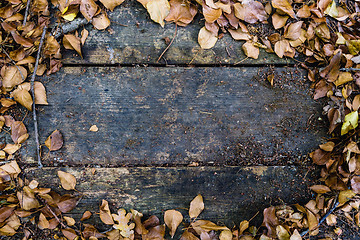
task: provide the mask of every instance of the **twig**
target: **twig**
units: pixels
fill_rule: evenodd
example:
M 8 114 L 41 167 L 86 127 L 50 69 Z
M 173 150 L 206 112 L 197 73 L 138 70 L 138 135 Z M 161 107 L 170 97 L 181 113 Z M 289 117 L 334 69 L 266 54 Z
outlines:
M 17 64 L 16 66 L 16 63 L 10 56 L 2 46 L 1 45 L 2 52 L 6 53 L 5 54 L 11 61 L 16 67 L 18 70 L 21 76 L 23 82 L 24 80 L 25 82 L 25 78 L 22 72 L 21 71 L 21 70 Z
M 43 166 L 41 161 L 40 152 L 40 147 L 38 129 L 38 125 L 36 113 L 35 102 L 35 97 L 34 84 L 35 78 L 39 63 L 40 56 L 41 54 L 41 50 L 45 37 L 47 26 L 45 25 L 43 29 L 43 30 L 39 46 L 36 59 L 34 70 L 31 79 L 31 90 L 33 102 L 32 107 L 34 125 L 35 133 L 35 137 L 37 148 L 37 155 L 39 168 L 42 168 Z
M 25 26 L 27 21 L 28 14 L 30 6 L 30 4 L 31 0 L 27 0 L 27 3 L 25 13 L 23 22 L 23 26 Z
M 339 204 L 340 203 L 336 200 L 335 204 L 334 205 L 320 220 L 317 226 L 317 228 L 321 225 L 332 212 L 336 209 Z M 311 229 L 306 229 L 308 230 L 304 231 L 300 234 L 302 237 L 306 235 L 310 230 Z
M 58 26 L 58 27 L 52 35 L 56 38 L 56 39 L 60 37 L 64 34 L 74 31 L 80 27 L 80 26 L 85 25 L 91 22 L 89 22 L 84 18 L 78 18 L 74 20 L 61 26 Z
M 60 220 L 50 207 L 49 205 L 45 203 L 45 204 L 47 208 L 54 217 L 63 228 L 65 229 L 68 227 L 61 221 Z
M 353 71 L 360 71 L 360 68 L 342 68 L 339 70 L 344 71 L 348 71 L 346 72 Z
M 177 32 L 177 24 L 175 24 L 175 32 L 173 38 L 169 44 L 162 53 L 157 60 L 156 63 L 160 62 L 159 61 L 169 48 L 172 44 L 176 36 Z

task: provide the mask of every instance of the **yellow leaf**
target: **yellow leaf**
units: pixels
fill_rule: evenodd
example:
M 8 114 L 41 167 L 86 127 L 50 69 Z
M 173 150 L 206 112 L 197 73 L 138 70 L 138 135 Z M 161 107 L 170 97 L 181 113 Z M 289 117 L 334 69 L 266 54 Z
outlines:
M 177 229 L 177 228 L 182 221 L 183 219 L 183 217 L 181 213 L 175 210 L 167 210 L 164 215 L 164 221 L 166 225 L 167 225 L 170 230 L 170 234 L 172 238 L 174 236 Z
M 345 191 L 340 191 L 339 195 L 338 199 L 339 197 L 339 203 L 342 204 L 346 203 L 348 201 L 357 194 L 355 193 L 351 190 L 343 190 Z
M 170 5 L 168 1 L 166 0 L 151 0 L 146 4 L 146 8 L 150 15 L 150 18 L 154 21 L 158 23 L 163 27 L 165 26 L 164 20 L 170 12 Z
M 350 130 L 355 129 L 358 125 L 358 120 L 359 116 L 358 115 L 358 111 L 354 111 L 346 115 L 345 118 L 344 122 L 341 128 L 341 135 L 343 135 L 349 132 Z
M 198 217 L 201 212 L 202 212 L 204 208 L 203 197 L 199 194 L 191 201 L 190 205 L 189 214 L 190 218 L 194 218 Z
M 76 185 L 76 178 L 71 174 L 66 172 L 60 171 L 58 171 L 58 176 L 61 182 L 62 187 L 66 190 L 74 190 Z
M 89 130 L 89 131 L 96 132 L 98 131 L 98 127 L 96 125 L 92 125 Z
M 334 83 L 336 86 L 340 86 L 340 85 L 344 84 L 353 80 L 352 74 L 349 72 L 340 72 L 338 78 Z
M 276 228 L 276 233 L 279 240 L 289 240 L 290 238 L 290 236 L 288 232 L 282 225 L 278 225 Z

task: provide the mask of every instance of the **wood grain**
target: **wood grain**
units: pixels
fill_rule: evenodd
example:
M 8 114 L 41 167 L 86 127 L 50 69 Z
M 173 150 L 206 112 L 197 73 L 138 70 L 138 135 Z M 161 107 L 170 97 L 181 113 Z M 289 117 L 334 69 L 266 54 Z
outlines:
M 88 164 L 103 166 L 166 166 L 185 165 L 195 162 L 201 165 L 277 165 L 300 164 L 302 160 L 301 156 L 306 155 L 316 147 L 326 135 L 325 129 L 321 129 L 321 109 L 318 103 L 313 101 L 308 91 L 308 85 L 304 83 L 305 73 L 294 68 L 282 68 L 272 69 L 255 67 L 251 68 L 181 68 L 161 68 L 151 67 L 145 68 L 117 67 L 65 67 L 60 72 L 45 79 L 44 82 L 48 92 L 48 106 L 39 107 L 39 128 L 42 144 L 54 129 L 59 129 L 64 135 L 64 144 L 63 148 L 48 155 L 45 146 L 43 150 L 43 164 L 50 166 L 83 166 Z M 21 150 L 27 162 L 31 162 L 34 152 L 32 144 L 33 140 L 29 138 L 27 147 Z M 272 88 L 265 77 L 270 74 L 275 74 L 275 84 Z M 88 131 L 92 125 L 98 125 L 98 132 Z

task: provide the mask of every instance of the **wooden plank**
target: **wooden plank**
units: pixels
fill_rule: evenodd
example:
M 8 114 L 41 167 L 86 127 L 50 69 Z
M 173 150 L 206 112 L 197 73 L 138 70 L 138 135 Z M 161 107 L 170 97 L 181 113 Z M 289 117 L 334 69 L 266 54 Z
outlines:
M 63 149 L 49 154 L 44 150 L 44 164 L 52 166 L 57 165 L 83 166 L 87 164 L 105 166 L 140 166 L 185 165 L 195 162 L 200 164 L 241 165 L 282 165 L 302 163 L 301 156 L 313 150 L 326 134 L 325 129 L 320 129 L 321 106 L 310 98 L 308 84 L 304 85 L 305 72 L 292 68 L 278 68 L 274 70 L 263 68 L 162 68 L 70 67 L 65 67 L 59 73 L 43 79 L 48 92 L 48 106 L 40 107 L 38 116 L 41 142 L 43 143 L 53 130 L 58 129 L 63 133 L 65 142 Z M 35 151 L 33 138 L 29 138 L 28 146 L 22 149 L 23 155 L 28 162 L 32 161 Z M 266 78 L 266 74 L 275 74 L 275 86 L 271 87 Z M 90 132 L 89 127 L 95 124 L 99 127 L 99 132 Z
M 99 31 L 94 29 L 91 25 L 86 27 L 90 32 L 83 50 L 83 60 L 72 51 L 65 51 L 64 58 L 64 64 L 77 64 L 81 63 L 86 64 L 157 64 L 157 60 L 167 45 L 163 38 L 173 39 L 176 25 L 169 23 L 163 28 L 151 20 L 146 10 L 141 4 L 134 0 L 130 0 L 125 2 L 113 11 L 108 14 L 111 21 L 110 29 L 106 31 Z M 232 64 L 240 62 L 243 64 L 255 65 L 262 64 L 280 64 L 295 63 L 291 60 L 278 58 L 275 54 L 268 54 L 261 49 L 261 53 L 258 59 L 247 59 L 241 48 L 244 41 L 234 41 L 229 34 L 225 34 L 225 36 L 216 43 L 215 47 L 209 50 L 201 50 L 197 42 L 199 29 L 204 26 L 204 20 L 197 16 L 194 22 L 186 27 L 178 27 L 177 35 L 175 40 L 160 62 L 160 64 Z M 260 24 L 257 28 L 263 28 Z
M 56 174 L 58 170 L 66 171 L 74 175 L 77 180 L 76 189 L 85 195 L 78 206 L 72 213 L 76 218 L 80 218 L 82 213 L 86 210 L 90 210 L 94 213 L 98 211 L 99 204 L 102 199 L 108 200 L 113 211 L 119 208 L 136 209 L 147 215 L 154 214 L 161 218 L 164 210 L 177 209 L 187 216 L 186 210 L 189 206 L 190 201 L 198 194 L 202 194 L 205 202 L 205 209 L 199 218 L 225 223 L 229 226 L 242 220 L 251 218 L 259 211 L 260 213 L 255 220 L 256 224 L 261 224 L 262 212 L 263 208 L 273 205 L 280 204 L 306 203 L 310 198 L 309 186 L 314 184 L 310 173 L 315 170 L 307 167 L 272 167 L 259 166 L 255 167 L 199 167 L 155 168 L 149 167 L 137 168 L 96 168 L 95 175 L 90 168 L 46 168 L 42 169 L 34 168 L 25 170 L 27 179 L 36 179 L 44 187 L 54 187 L 58 190 L 60 184 Z

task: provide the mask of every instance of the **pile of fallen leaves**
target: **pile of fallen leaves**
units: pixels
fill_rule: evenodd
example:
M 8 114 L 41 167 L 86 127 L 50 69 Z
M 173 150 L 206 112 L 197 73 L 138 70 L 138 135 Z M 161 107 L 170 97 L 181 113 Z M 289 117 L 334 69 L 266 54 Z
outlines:
M 359 72 L 360 56 L 360 6 L 359 1 L 343 0 L 275 0 L 267 1 L 245 0 L 240 1 L 224 0 L 198 0 L 194 2 L 186 0 L 138 0 L 148 11 L 152 20 L 164 27 L 165 21 L 173 22 L 178 26 L 187 26 L 199 12 L 205 18 L 205 26 L 199 30 L 198 41 L 202 49 L 212 48 L 223 35 L 228 33 L 236 40 L 245 41 L 242 48 L 247 57 L 257 59 L 261 50 L 282 57 L 296 58 L 307 71 L 314 90 L 314 99 L 327 97 L 328 103 L 323 109 L 329 120 L 329 131 L 332 135 L 331 139 L 310 155 L 315 164 L 322 166 L 320 180 L 324 183 L 310 187 L 317 195 L 305 205 L 271 207 L 264 210 L 264 219 L 262 228 L 251 227 L 246 220 L 231 229 L 208 221 L 196 219 L 205 207 L 200 194 L 190 203 L 188 222 L 178 210 L 165 211 L 163 222 L 153 215 L 144 221 L 142 214 L 134 210 L 128 213 L 122 208 L 116 214 L 112 213 L 107 202 L 103 199 L 99 211 L 100 220 L 112 229 L 100 233 L 95 226 L 84 222 L 94 214 L 87 211 L 79 221 L 65 215 L 75 207 L 81 198 L 81 194 L 75 191 L 76 180 L 71 174 L 59 171 L 58 174 L 63 188 L 73 192 L 61 195 L 47 188 L 39 188 L 35 180 L 29 181 L 20 177 L 21 171 L 16 162 L 11 160 L 29 135 L 25 126 L 18 116 L 12 116 L 9 110 L 18 103 L 33 112 L 33 104 L 47 104 L 46 89 L 40 81 L 33 82 L 34 92 L 31 92 L 30 75 L 39 76 L 56 72 L 61 68 L 61 47 L 74 50 L 82 57 L 81 47 L 85 42 L 88 35 L 88 30 L 77 31 L 80 26 L 89 22 L 98 30 L 104 30 L 111 24 L 106 11 L 112 10 L 124 0 L 53 0 L 49 2 L 45 0 L 8 0 L 0 2 L 1 90 L 0 128 L 10 132 L 12 143 L 1 143 L 0 158 L 11 161 L 0 167 L 1 206 L 0 211 L 0 231 L 2 235 L 12 236 L 21 230 L 26 240 L 36 236 L 29 224 L 40 229 L 52 229 L 56 239 L 96 239 L 104 237 L 111 239 L 164 239 L 166 233 L 174 237 L 179 225 L 184 223 L 181 240 L 203 239 L 263 239 L 297 240 L 318 234 L 320 225 L 324 222 L 333 227 L 337 220 L 336 212 L 359 227 L 360 162 L 359 138 L 360 76 Z M 60 149 L 63 143 L 61 133 L 56 129 L 44 143 L 52 151 Z M 270 35 L 266 36 L 248 26 L 265 25 Z M 43 49 L 39 49 L 42 34 L 47 27 Z M 341 235 L 342 229 L 334 228 L 335 235 Z

